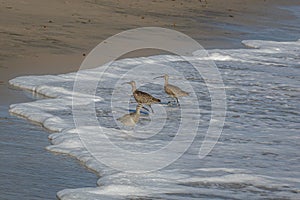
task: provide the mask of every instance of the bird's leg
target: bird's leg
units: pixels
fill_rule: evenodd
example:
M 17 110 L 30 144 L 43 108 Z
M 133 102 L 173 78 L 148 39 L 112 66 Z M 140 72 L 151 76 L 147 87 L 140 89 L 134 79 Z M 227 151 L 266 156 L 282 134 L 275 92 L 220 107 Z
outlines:
M 168 101 L 168 105 L 173 106 L 174 104 L 178 105 L 177 101 L 172 98 L 172 100 Z M 175 97 L 174 96 L 174 98 L 175 98 Z
M 149 112 L 150 112 L 149 109 L 143 106 L 142 108 Z
M 177 104 L 178 107 L 180 107 L 180 104 L 177 97 L 175 97 Z
M 150 103 L 149 107 L 151 108 L 152 113 L 154 113 L 153 109 L 152 108 Z

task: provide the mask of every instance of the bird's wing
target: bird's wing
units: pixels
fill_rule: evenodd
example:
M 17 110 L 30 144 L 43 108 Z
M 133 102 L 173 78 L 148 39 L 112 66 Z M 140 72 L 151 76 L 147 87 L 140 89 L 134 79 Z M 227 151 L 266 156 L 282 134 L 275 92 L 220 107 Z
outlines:
M 147 93 L 142 91 L 136 90 L 135 93 L 140 96 L 151 96 L 151 95 Z
M 136 90 L 135 92 L 138 97 L 139 95 L 141 99 L 142 97 L 145 101 L 150 100 L 157 102 L 160 102 L 160 99 L 158 99 L 147 93 L 142 91 Z
M 171 95 L 179 96 L 177 97 L 182 96 L 186 96 L 190 94 L 182 90 L 178 87 L 174 85 L 168 84 L 168 85 L 166 89 L 167 90 L 168 90 L 173 94 Z
M 134 115 L 133 117 L 131 112 L 130 114 L 123 115 L 123 116 L 117 119 L 119 121 L 126 126 L 133 126 L 137 123 L 134 121 Z

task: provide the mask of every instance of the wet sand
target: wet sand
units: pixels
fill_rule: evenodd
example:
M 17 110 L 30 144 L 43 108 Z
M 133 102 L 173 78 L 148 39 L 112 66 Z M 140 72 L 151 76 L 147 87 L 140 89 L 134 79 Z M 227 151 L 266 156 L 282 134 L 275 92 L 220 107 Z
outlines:
M 278 9 L 278 6 L 291 6 L 299 4 L 297 0 L 282 1 L 278 0 L 262 0 L 244 1 L 236 0 L 222 1 L 216 0 L 166 1 L 154 0 L 150 1 L 142 0 L 127 1 L 107 0 L 100 1 L 96 0 L 83 1 L 77 0 L 54 0 L 50 3 L 38 0 L 0 0 L 0 102 L 2 117 L 10 117 L 7 110 L 10 104 L 19 102 L 32 101 L 32 97 L 27 97 L 23 92 L 9 88 L 8 80 L 18 76 L 33 74 L 58 74 L 76 71 L 87 53 L 99 43 L 108 37 L 127 29 L 148 26 L 155 26 L 173 29 L 185 33 L 193 38 L 206 48 L 231 48 L 242 47 L 240 41 L 246 39 L 269 39 L 294 40 L 300 38 L 286 38 L 278 33 L 272 33 L 272 29 L 277 30 L 285 21 L 294 20 L 293 14 L 286 10 Z M 1 125 L 1 129 L 5 129 L 7 133 L 12 132 L 18 132 L 23 129 L 24 123 L 17 126 L 7 126 Z M 160 53 L 156 51 L 142 51 L 124 56 L 126 57 L 150 55 Z M 82 173 L 77 177 L 90 178 L 90 176 Z M 4 123 L 9 123 L 17 118 L 13 117 Z M 47 141 L 46 133 L 43 137 L 44 142 L 40 147 Z M 63 176 L 65 172 L 57 170 L 57 173 Z M 78 164 L 77 168 L 83 167 Z M 67 182 L 64 187 L 68 188 Z M 31 129 L 35 126 L 31 124 Z M 66 160 L 67 164 L 71 161 Z
M 246 1 L 234 0 L 222 1 L 218 0 L 164 1 L 154 0 L 150 1 L 144 0 L 125 1 L 113 0 L 91 0 L 87 1 L 73 0 L 55 0 L 48 3 L 37 0 L 24 1 L 20 0 L 0 0 L 0 6 L 0 47 L 0 84 L 6 84 L 7 80 L 17 76 L 27 74 L 62 73 L 76 70 L 86 54 L 99 43 L 108 37 L 127 29 L 148 26 L 155 26 L 173 29 L 185 33 L 196 40 L 206 48 L 226 48 L 241 47 L 240 41 L 246 39 L 260 39 L 256 36 L 267 28 L 277 28 L 282 25 L 278 21 L 287 20 L 293 20 L 293 16 L 286 10 L 277 9 L 278 6 L 296 5 L 300 3 L 296 0 L 283 1 L 279 0 L 260 0 Z

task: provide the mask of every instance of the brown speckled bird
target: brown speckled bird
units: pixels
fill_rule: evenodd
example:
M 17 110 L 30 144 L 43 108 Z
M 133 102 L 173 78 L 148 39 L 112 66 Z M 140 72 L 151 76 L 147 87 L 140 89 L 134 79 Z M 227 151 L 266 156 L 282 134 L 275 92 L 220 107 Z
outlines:
M 167 94 L 171 97 L 176 99 L 177 105 L 180 106 L 178 99 L 178 97 L 182 97 L 190 95 L 189 94 L 189 93 L 182 90 L 178 87 L 170 84 L 168 82 L 169 77 L 166 73 L 165 75 L 157 77 L 154 79 L 159 78 L 164 78 L 165 81 L 164 85 L 164 89 Z
M 135 81 L 129 81 L 131 82 L 126 82 L 126 83 L 131 85 L 132 87 L 132 92 L 135 99 L 138 104 L 141 104 L 148 105 L 151 109 L 153 113 L 153 110 L 151 106 L 151 104 L 157 103 L 161 102 L 161 100 L 152 96 L 149 94 L 145 92 L 137 90 L 136 88 L 136 84 Z

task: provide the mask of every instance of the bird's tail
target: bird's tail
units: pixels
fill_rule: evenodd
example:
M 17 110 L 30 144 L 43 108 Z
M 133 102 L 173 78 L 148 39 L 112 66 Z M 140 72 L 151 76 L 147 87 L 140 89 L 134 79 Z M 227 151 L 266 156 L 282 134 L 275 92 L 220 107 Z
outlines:
M 161 100 L 157 98 L 153 98 L 153 101 L 157 103 L 160 103 L 161 101 Z

